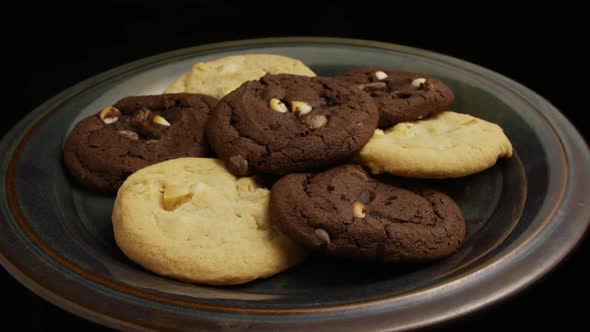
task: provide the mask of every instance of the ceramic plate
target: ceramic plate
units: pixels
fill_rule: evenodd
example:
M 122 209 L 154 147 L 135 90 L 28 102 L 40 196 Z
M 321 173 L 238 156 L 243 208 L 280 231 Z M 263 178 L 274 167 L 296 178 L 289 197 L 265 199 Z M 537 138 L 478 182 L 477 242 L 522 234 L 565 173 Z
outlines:
M 413 48 L 368 41 L 325 38 L 284 38 L 230 42 L 189 48 L 152 57 L 117 68 L 82 82 L 44 103 L 15 126 L 1 141 L 0 188 L 0 262 L 18 280 L 43 297 L 74 313 L 115 328 L 185 330 L 199 328 L 208 330 L 244 328 L 259 330 L 394 330 L 431 324 L 475 310 L 525 287 L 555 266 L 578 242 L 590 222 L 590 154 L 586 144 L 568 121 L 549 103 L 525 87 L 500 75 L 457 59 Z M 373 65 L 427 73 L 442 78 L 456 94 L 454 109 L 501 124 L 514 146 L 516 154 L 484 172 L 461 179 L 431 182 L 452 196 L 460 204 L 468 226 L 467 240 L 461 250 L 447 259 L 428 265 L 380 266 L 356 264 L 314 257 L 294 269 L 271 278 L 233 287 L 208 287 L 177 282 L 147 272 L 130 261 L 119 251 L 114 241 L 110 220 L 113 198 L 95 195 L 80 189 L 69 180 L 61 161 L 62 145 L 66 134 L 76 121 L 128 95 L 157 94 L 196 62 L 240 53 L 273 53 L 299 58 L 320 75 L 331 76 L 359 66 Z

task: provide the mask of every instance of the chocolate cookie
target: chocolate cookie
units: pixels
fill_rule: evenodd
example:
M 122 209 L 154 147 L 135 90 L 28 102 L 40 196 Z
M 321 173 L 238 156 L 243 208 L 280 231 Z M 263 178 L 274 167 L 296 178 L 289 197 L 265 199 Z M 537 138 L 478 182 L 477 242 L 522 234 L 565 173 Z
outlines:
M 366 67 L 353 70 L 336 78 L 353 84 L 364 91 L 371 95 L 378 105 L 380 116 L 379 127 L 384 128 L 390 127 L 400 122 L 414 121 L 449 109 L 454 99 L 454 95 L 450 88 L 436 78 L 424 74 L 383 69 L 376 67 Z
M 445 257 L 453 253 L 462 245 L 465 234 L 465 224 L 460 209 L 451 198 L 435 190 L 422 190 L 417 193 L 382 183 L 369 177 L 361 167 L 356 165 L 343 165 L 318 174 L 304 173 L 285 175 L 272 186 L 270 201 L 270 214 L 272 222 L 283 232 L 307 248 L 331 255 L 359 260 L 386 262 L 425 262 Z
M 64 161 L 69 172 L 76 181 L 89 189 L 105 193 L 115 192 L 126 178 L 134 172 L 146 166 L 166 160 L 182 157 L 198 157 L 207 156 L 209 151 L 205 135 L 205 126 L 210 113 L 216 102 L 214 98 L 204 95 L 183 93 L 148 96 L 137 96 L 124 98 L 112 106 L 107 107 L 98 113 L 81 120 L 70 133 L 64 146 Z
M 329 78 L 308 77 L 285 74 L 273 75 L 267 74 L 258 81 L 248 81 L 220 100 L 211 116 L 207 126 L 208 139 L 214 151 L 234 175 L 242 176 L 257 172 L 273 174 L 284 174 L 297 171 L 305 171 L 345 161 L 361 149 L 372 136 L 378 121 L 378 111 L 370 96 L 348 83 Z

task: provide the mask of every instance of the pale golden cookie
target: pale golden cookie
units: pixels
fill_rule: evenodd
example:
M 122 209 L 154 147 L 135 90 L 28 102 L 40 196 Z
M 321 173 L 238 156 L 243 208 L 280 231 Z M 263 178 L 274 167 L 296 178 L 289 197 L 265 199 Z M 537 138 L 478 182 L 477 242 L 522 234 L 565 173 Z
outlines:
M 185 281 L 217 285 L 227 285 L 244 283 L 252 280 L 271 276 L 285 270 L 301 261 L 306 253 L 302 248 L 280 233 L 272 226 L 268 214 L 269 190 L 260 187 L 250 178 L 237 179 L 227 171 L 219 160 L 204 158 L 180 158 L 156 164 L 142 169 L 131 175 L 120 188 L 114 206 L 112 218 L 115 240 L 122 251 L 132 260 L 155 273 Z
M 359 155 L 360 162 L 369 168 L 374 175 L 385 172 L 401 176 L 421 178 L 448 178 L 465 176 L 482 171 L 494 165 L 498 158 L 512 156 L 512 146 L 502 129 L 497 125 L 466 114 L 451 112 L 443 112 L 433 117 L 418 121 L 400 123 L 384 131 L 377 129 L 368 144 L 364 146 Z
M 277 74 L 281 73 L 308 76 L 316 76 L 314 72 L 304 65 L 301 61 L 287 57 L 269 54 L 248 54 L 224 57 L 208 62 L 198 63 L 193 66 L 192 70 L 182 75 L 165 90 L 165 93 L 173 93 L 184 92 L 199 93 L 209 95 L 219 99 L 236 89 L 246 81 L 257 80 L 268 73 L 273 74 Z

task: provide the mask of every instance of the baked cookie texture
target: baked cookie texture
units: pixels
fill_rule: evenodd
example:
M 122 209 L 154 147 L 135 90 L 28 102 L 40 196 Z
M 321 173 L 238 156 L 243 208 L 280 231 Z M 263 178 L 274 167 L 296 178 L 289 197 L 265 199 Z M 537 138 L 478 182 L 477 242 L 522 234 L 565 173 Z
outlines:
M 316 76 L 314 72 L 298 60 L 283 56 L 268 54 L 247 54 L 224 57 L 211 61 L 198 63 L 194 65 L 190 71 L 184 74 L 172 83 L 165 91 L 165 93 L 174 93 L 183 92 L 200 93 L 212 96 L 219 99 L 237 88 L 246 81 L 257 80 L 268 73 L 273 74 L 283 73 L 307 76 Z
M 460 209 L 451 198 L 440 192 L 428 189 L 415 192 L 385 184 L 369 177 L 359 165 L 342 165 L 321 173 L 301 173 L 285 175 L 273 185 L 270 201 L 270 217 L 280 230 L 311 250 L 324 252 L 328 255 L 366 261 L 389 262 L 427 262 L 448 256 L 454 252 L 462 245 L 465 235 L 465 224 Z
M 377 129 L 372 138 L 363 148 L 358 155 L 359 162 L 369 168 L 373 174 L 386 173 L 401 176 L 419 178 L 450 178 L 466 176 L 482 171 L 493 166 L 499 158 L 512 156 L 512 145 L 500 126 L 470 115 L 452 112 L 442 112 L 430 118 L 413 122 L 400 123 L 389 129 L 385 130 Z
M 377 126 L 378 112 L 374 103 L 367 94 L 344 82 L 329 78 L 309 77 L 285 74 L 273 75 L 267 74 L 258 81 L 250 81 L 220 100 L 212 113 L 207 126 L 208 141 L 215 152 L 233 174 L 241 176 L 259 172 L 271 174 L 283 174 L 300 171 L 307 171 L 346 161 L 355 154 L 368 142 Z
M 121 250 L 132 260 L 149 270 L 161 275 L 185 281 L 215 285 L 230 285 L 244 283 L 255 279 L 268 277 L 285 270 L 301 261 L 306 255 L 306 251 L 275 229 L 268 215 L 269 190 L 260 187 L 250 178 L 237 179 L 227 171 L 219 160 L 204 158 L 180 158 L 149 166 L 131 175 L 119 189 L 112 215 L 112 221 L 116 241 Z
M 69 134 L 64 146 L 64 163 L 72 177 L 81 185 L 91 190 L 104 193 L 115 193 L 127 176 L 144 167 L 162 161 L 182 157 L 202 157 L 210 154 L 205 135 L 205 127 L 211 111 L 217 100 L 206 95 L 181 93 L 160 95 L 127 97 L 95 114 L 80 121 Z
M 421 73 L 409 72 L 373 67 L 356 68 L 336 78 L 350 83 L 370 94 L 377 104 L 380 113 L 379 128 L 385 128 L 390 127 L 398 123 L 412 121 L 424 118 L 449 109 L 454 101 L 454 94 L 450 88 L 438 79 Z

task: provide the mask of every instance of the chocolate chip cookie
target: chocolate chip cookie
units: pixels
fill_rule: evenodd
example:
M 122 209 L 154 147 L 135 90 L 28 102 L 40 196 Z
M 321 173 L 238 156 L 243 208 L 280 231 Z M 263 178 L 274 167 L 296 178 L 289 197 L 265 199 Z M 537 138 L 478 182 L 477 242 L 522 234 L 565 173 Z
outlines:
M 342 165 L 324 172 L 315 174 L 309 173 L 289 174 L 278 180 L 271 189 L 270 210 L 271 219 L 281 231 L 309 249 L 324 252 L 329 255 L 359 260 L 385 262 L 426 262 L 445 257 L 453 253 L 462 245 L 465 235 L 465 224 L 460 209 L 451 198 L 440 192 L 428 189 L 414 192 L 389 185 L 370 178 L 359 165 Z
M 308 76 L 317 76 L 299 60 L 283 56 L 271 54 L 245 54 L 243 55 L 234 55 L 220 58 L 210 61 L 197 63 L 192 66 L 192 69 L 184 74 L 176 80 L 167 88 L 165 92 L 170 93 L 186 92 L 206 94 L 218 98 L 220 98 L 239 87 L 243 83 L 250 80 L 256 80 L 268 73 L 275 74 L 281 73 Z
M 196 157 L 207 156 L 209 151 L 205 135 L 205 126 L 210 113 L 216 102 L 214 98 L 198 94 L 181 93 L 149 96 L 135 96 L 125 98 L 93 115 L 81 120 L 70 133 L 64 146 L 64 162 L 71 176 L 84 187 L 101 193 L 114 193 L 130 174 L 144 167 L 162 161 L 182 157 Z
M 421 178 L 452 178 L 465 176 L 480 172 L 495 165 L 499 158 L 511 157 L 513 153 L 512 144 L 500 126 L 471 115 L 445 111 L 423 120 L 400 123 L 385 131 L 377 129 L 372 139 L 362 149 L 358 155 L 357 161 L 368 168 L 373 174 L 388 173 L 399 176 Z
M 337 77 L 356 86 L 369 94 L 377 103 L 380 115 L 379 127 L 384 128 L 390 127 L 400 122 L 412 121 L 424 118 L 442 111 L 448 110 L 454 100 L 454 95 L 451 89 L 438 79 L 424 74 L 385 69 L 377 67 L 366 67 L 353 70 Z
M 252 178 L 244 177 L 238 179 L 229 173 L 220 160 L 211 158 L 178 158 L 145 167 L 127 178 L 119 190 L 113 207 L 112 220 L 115 240 L 120 249 L 132 260 L 155 273 L 185 281 L 217 285 L 241 284 L 255 279 L 269 277 L 287 269 L 303 260 L 307 251 L 272 226 L 268 213 L 269 189 L 261 188 Z
M 319 168 L 346 161 L 363 147 L 371 137 L 378 123 L 378 112 L 375 104 L 369 95 L 347 83 L 330 78 L 309 77 L 285 74 L 272 75 L 268 73 L 258 81 L 248 81 L 220 100 L 211 116 L 207 126 L 208 139 L 214 151 L 234 175 L 243 176 L 258 172 L 273 174 L 282 174 Z

